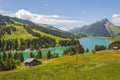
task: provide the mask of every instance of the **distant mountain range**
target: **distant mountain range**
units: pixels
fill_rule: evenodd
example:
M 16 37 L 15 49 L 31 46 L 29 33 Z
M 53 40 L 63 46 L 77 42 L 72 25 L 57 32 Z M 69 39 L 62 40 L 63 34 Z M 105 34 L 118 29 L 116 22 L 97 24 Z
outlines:
M 23 20 L 18 18 L 14 18 L 6 16 L 4 16 L 0 15 L 0 37 L 4 39 L 5 37 L 5 39 L 9 39 L 13 38 L 14 35 L 14 38 L 22 38 L 20 37 L 23 33 L 24 34 L 29 37 L 28 38 L 33 38 L 37 36 L 33 35 L 29 32 L 25 30 L 24 25 L 26 25 L 34 32 L 36 32 L 40 34 L 41 35 L 45 34 L 43 35 L 56 39 L 59 37 L 59 39 L 67 38 L 71 38 L 76 37 L 71 33 L 79 33 L 79 35 L 83 34 L 84 35 L 90 36 L 103 37 L 112 37 L 116 35 L 120 34 L 120 27 L 116 26 L 112 23 L 106 18 L 103 19 L 99 21 L 97 21 L 89 25 L 84 25 L 84 26 L 71 29 L 69 32 L 63 31 L 51 25 L 45 24 L 36 24 L 28 20 Z M 6 31 L 6 28 L 8 32 L 12 34 L 8 34 Z M 15 28 L 17 31 L 12 30 Z M 28 37 L 24 37 L 26 38 Z M 22 32 L 23 31 L 25 32 Z
M 26 25 L 34 31 L 37 30 L 37 31 L 42 32 L 46 34 L 51 34 L 51 35 L 63 38 L 69 38 L 73 35 L 71 33 L 60 30 L 50 25 L 45 24 L 41 24 L 39 25 L 32 22 L 28 20 L 24 20 L 17 18 L 10 17 L 8 16 L 4 16 L 0 15 L 0 32 L 2 29 L 2 33 L 0 34 L 4 33 L 6 34 L 2 35 L 2 38 L 6 37 L 4 36 L 7 35 L 6 30 L 5 32 L 5 28 L 9 28 L 9 29 L 11 33 L 15 33 L 16 31 L 12 31 L 11 27 L 12 29 L 13 27 L 17 29 L 17 28 L 21 28 L 17 30 L 18 31 L 22 29 L 24 29 L 24 25 Z M 19 32 L 19 34 L 23 34 L 21 33 Z
M 70 30 L 69 31 L 69 32 L 76 33 L 85 34 L 89 36 L 103 37 L 111 37 L 119 34 L 120 32 L 120 27 L 116 26 L 112 23 L 106 18 L 105 18 L 101 20 L 93 23 L 89 25 L 85 25 L 81 27 L 74 28 Z

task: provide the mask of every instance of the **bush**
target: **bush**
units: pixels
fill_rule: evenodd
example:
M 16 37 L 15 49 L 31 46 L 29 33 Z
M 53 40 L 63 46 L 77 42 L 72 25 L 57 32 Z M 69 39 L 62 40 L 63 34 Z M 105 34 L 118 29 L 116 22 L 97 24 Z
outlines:
M 86 52 L 89 52 L 89 49 L 87 49 Z
M 0 60 L 0 71 L 4 71 L 16 69 L 16 64 L 14 59 L 9 59 L 5 61 Z
M 47 54 L 47 59 L 53 58 L 52 57 L 51 52 L 49 50 Z
M 59 54 L 58 53 L 54 53 L 53 55 L 52 53 L 52 58 L 58 58 L 59 56 Z
M 30 54 L 30 58 L 35 58 L 35 56 L 31 51 Z
M 106 47 L 102 45 L 98 46 L 100 45 L 96 45 L 95 47 L 95 51 L 107 50 L 106 49 Z
M 36 56 L 37 59 L 41 59 L 42 57 L 42 55 L 41 50 L 39 50 L 37 55 Z
M 94 50 L 91 51 L 93 52 L 91 53 L 96 54 L 96 51 Z

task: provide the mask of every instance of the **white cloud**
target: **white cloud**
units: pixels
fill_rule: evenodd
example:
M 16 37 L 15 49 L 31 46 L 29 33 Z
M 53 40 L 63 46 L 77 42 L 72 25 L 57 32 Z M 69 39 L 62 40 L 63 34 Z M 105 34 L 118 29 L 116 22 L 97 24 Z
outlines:
M 26 20 L 29 20 L 36 23 L 49 24 L 57 27 L 58 28 L 65 30 L 68 30 L 74 27 L 78 27 L 86 23 L 78 20 L 73 20 L 65 19 L 64 17 L 57 15 L 47 15 L 37 14 L 31 13 L 31 12 L 24 9 L 20 9 L 22 10 L 18 10 L 18 11 L 13 13 L 6 11 L 0 11 L 0 14 L 8 16 L 15 17 Z
M 112 20 L 116 23 L 120 23 L 120 14 L 113 14 L 112 16 Z

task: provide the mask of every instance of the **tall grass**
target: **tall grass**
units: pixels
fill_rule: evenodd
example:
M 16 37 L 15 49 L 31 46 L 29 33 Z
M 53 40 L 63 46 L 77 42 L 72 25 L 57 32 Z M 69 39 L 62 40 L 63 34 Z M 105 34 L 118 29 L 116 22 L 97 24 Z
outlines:
M 76 64 L 76 55 L 72 56 L 64 56 L 59 58 L 53 59 L 48 60 L 44 61 L 42 65 L 35 66 L 31 67 L 26 67 L 23 65 L 17 69 L 13 71 L 1 72 L 0 73 L 0 80 L 119 80 L 120 78 L 120 51 L 116 51 L 113 50 L 109 51 L 96 52 L 96 54 L 89 54 L 89 53 L 78 55 L 78 60 Z

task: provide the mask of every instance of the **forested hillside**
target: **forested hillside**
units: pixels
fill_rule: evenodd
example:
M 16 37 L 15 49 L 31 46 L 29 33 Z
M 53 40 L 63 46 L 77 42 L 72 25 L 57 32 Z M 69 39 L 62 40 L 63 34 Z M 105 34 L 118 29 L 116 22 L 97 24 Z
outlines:
M 42 26 L 40 26 L 32 22 L 26 20 L 22 20 L 17 18 L 13 18 L 6 16 L 4 16 L 0 15 L 0 50 L 2 51 L 6 50 L 4 51 L 13 50 L 24 50 L 29 48 L 31 50 L 35 50 L 33 49 L 38 50 L 40 48 L 46 48 L 60 46 L 68 46 L 75 45 L 76 40 L 70 40 L 73 38 L 73 34 L 66 32 L 59 30 L 61 31 L 50 29 L 48 29 Z M 66 41 L 69 43 L 65 43 L 65 45 L 61 44 L 61 40 L 64 44 L 64 41 Z

